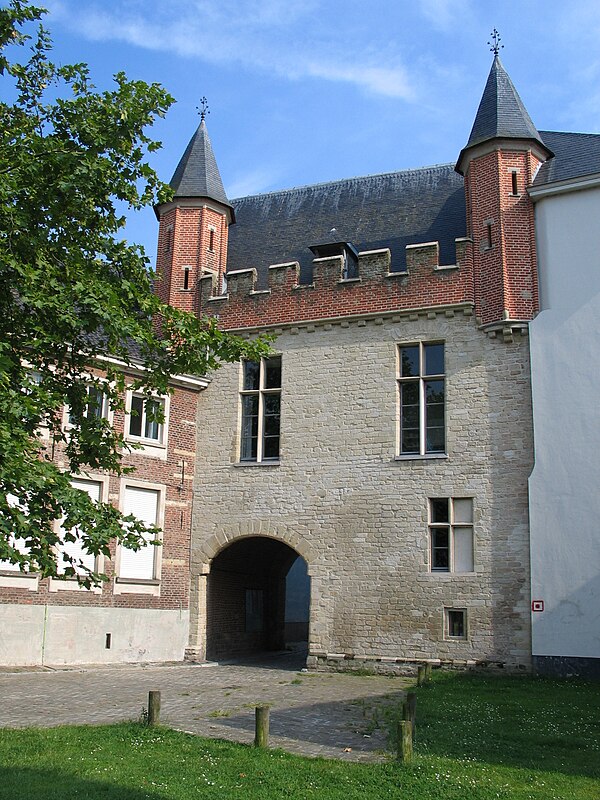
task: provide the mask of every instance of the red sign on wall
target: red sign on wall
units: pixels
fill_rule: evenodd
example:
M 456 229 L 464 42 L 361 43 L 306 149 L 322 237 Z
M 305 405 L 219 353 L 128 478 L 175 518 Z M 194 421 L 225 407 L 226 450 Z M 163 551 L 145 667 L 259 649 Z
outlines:
M 542 600 L 533 600 L 532 603 L 532 611 L 535 612 L 543 612 L 544 610 L 544 601 Z

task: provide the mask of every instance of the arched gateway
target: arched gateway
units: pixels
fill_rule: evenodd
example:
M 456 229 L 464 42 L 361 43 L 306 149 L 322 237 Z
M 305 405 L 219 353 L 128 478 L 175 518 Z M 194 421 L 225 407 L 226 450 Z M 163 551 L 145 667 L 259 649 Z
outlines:
M 199 607 L 198 630 L 201 639 L 189 655 L 214 660 L 227 660 L 268 651 L 282 650 L 291 645 L 297 646 L 308 643 L 310 588 L 307 562 L 298 550 L 278 538 L 262 535 L 247 535 L 233 540 L 221 548 L 209 562 L 207 572 L 199 577 L 197 598 Z

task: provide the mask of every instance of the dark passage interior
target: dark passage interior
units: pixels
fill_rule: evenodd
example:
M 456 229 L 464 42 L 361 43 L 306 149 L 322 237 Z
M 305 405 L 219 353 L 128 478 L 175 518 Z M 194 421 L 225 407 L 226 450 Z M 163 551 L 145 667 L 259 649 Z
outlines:
M 280 651 L 291 646 L 297 647 L 308 642 L 310 579 L 307 574 L 306 563 L 291 547 L 277 540 L 265 537 L 249 537 L 229 545 L 213 560 L 208 578 L 207 611 L 207 658 L 211 660 L 225 660 L 270 651 Z

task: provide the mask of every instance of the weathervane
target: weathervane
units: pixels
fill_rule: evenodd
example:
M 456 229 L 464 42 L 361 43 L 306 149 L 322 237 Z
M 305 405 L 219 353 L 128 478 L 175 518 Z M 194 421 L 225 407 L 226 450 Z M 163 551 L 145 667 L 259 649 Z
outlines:
M 490 51 L 494 53 L 495 56 L 498 56 L 500 49 L 504 48 L 504 45 L 500 44 L 501 38 L 496 28 L 494 28 L 491 35 L 493 41 L 493 45 L 488 40 L 488 44 L 490 47 Z
M 206 115 L 210 113 L 208 106 L 207 98 L 203 96 L 200 101 L 200 107 L 197 107 L 197 109 L 200 113 L 201 119 L 204 122 Z

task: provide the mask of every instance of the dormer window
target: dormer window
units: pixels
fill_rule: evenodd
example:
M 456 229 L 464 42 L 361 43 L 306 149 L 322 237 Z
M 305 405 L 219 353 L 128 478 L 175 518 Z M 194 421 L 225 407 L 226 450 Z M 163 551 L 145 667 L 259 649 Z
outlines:
M 326 258 L 338 256 L 343 256 L 343 262 L 341 276 L 341 280 L 357 279 L 359 277 L 358 272 L 358 252 L 351 242 L 338 241 L 340 242 L 327 242 L 322 244 L 311 246 L 310 249 L 316 258 Z

